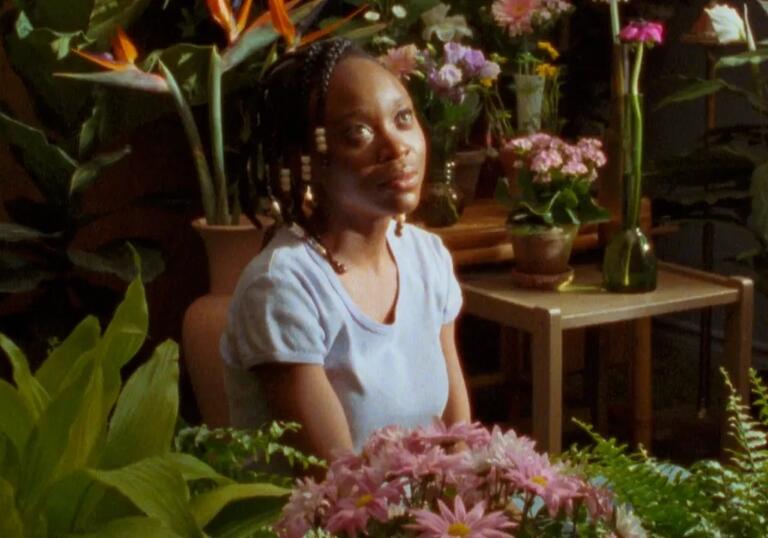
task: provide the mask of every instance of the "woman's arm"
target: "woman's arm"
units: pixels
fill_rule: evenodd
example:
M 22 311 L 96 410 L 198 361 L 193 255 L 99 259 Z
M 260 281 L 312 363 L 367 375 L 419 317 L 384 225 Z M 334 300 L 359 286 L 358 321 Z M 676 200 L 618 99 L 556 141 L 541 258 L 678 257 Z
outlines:
M 322 366 L 313 364 L 272 364 L 256 366 L 253 370 L 258 376 L 267 400 L 267 404 L 275 419 L 298 422 L 302 425 L 301 429 L 294 437 L 296 447 L 306 453 L 313 454 L 330 462 L 334 451 L 341 449 L 353 450 L 353 445 L 349 428 L 342 406 L 331 385 Z
M 442 417 L 443 421 L 447 424 L 463 421 L 469 423 L 471 419 L 471 415 L 468 394 L 455 343 L 455 325 L 453 322 L 442 326 L 440 336 L 441 344 L 446 362 L 449 385 L 448 401 Z

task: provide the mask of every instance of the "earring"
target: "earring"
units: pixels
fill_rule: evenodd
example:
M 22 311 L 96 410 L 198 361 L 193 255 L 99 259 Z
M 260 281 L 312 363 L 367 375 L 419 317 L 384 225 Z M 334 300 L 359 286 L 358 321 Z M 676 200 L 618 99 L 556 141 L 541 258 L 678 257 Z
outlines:
M 325 128 L 321 127 L 317 127 L 314 132 L 316 151 L 321 154 L 326 154 L 328 149 L 327 144 L 326 133 Z
M 279 182 L 282 193 L 289 193 L 291 189 L 291 185 L 290 168 L 280 168 L 280 180 Z
M 301 161 L 301 178 L 303 182 L 307 183 L 311 181 L 311 159 L 309 155 L 301 155 L 300 159 Z
M 402 213 L 395 216 L 395 221 L 396 225 L 395 230 L 395 234 L 397 237 L 401 237 L 403 231 L 404 225 L 406 218 L 406 214 Z

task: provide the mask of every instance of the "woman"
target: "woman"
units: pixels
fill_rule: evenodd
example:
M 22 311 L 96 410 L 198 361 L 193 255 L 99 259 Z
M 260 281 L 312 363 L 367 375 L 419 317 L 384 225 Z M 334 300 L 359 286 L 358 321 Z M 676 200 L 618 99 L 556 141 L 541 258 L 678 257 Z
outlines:
M 300 422 L 300 448 L 327 459 L 338 449 L 358 449 L 372 430 L 392 423 L 408 427 L 428 423 L 437 415 L 447 422 L 470 421 L 468 399 L 454 340 L 454 321 L 462 304 L 449 253 L 436 236 L 404 223 L 404 215 L 416 208 L 425 171 L 426 142 L 407 91 L 395 76 L 348 41 L 336 39 L 317 43 L 283 59 L 266 74 L 260 122 L 272 188 L 286 223 L 244 271 L 234 295 L 227 329 L 222 341 L 233 424 L 254 426 L 268 417 Z M 268 415 L 256 413 L 265 402 Z

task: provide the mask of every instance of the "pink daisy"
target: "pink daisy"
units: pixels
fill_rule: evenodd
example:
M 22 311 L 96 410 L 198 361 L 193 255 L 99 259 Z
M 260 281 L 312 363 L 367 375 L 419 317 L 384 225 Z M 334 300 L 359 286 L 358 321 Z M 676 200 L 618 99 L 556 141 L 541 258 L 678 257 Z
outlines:
M 427 510 L 417 510 L 413 512 L 415 523 L 407 526 L 420 532 L 419 537 L 428 538 L 464 537 L 469 538 L 502 538 L 512 536 L 502 530 L 514 527 L 513 523 L 501 512 L 492 512 L 484 515 L 484 503 L 480 502 L 467 512 L 461 496 L 456 496 L 454 500 L 453 512 L 439 499 L 438 503 L 439 515 Z
M 397 76 L 406 80 L 417 70 L 419 49 L 413 44 L 409 44 L 396 48 L 389 49 L 386 54 L 379 57 L 379 61 L 388 69 Z

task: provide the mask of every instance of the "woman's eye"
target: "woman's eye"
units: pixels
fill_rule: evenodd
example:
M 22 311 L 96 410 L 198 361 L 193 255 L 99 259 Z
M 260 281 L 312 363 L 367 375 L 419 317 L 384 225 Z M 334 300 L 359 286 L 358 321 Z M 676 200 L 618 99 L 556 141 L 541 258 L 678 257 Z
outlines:
M 407 126 L 413 123 L 414 117 L 414 112 L 410 109 L 405 109 L 398 112 L 396 118 L 398 123 L 402 125 L 406 125 Z
M 371 128 L 366 125 L 362 124 L 357 124 L 348 128 L 345 132 L 345 137 L 354 142 L 358 142 L 367 140 L 372 134 Z

